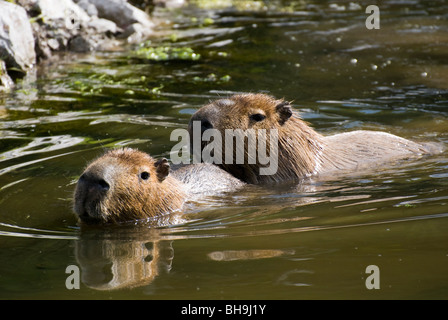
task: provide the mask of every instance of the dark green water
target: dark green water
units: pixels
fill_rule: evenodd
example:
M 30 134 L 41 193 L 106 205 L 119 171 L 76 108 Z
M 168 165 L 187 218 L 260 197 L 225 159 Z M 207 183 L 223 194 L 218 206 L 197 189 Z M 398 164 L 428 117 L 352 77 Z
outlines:
M 77 178 L 87 162 L 111 147 L 132 146 L 158 157 L 167 156 L 175 143 L 168 138 L 172 130 L 185 127 L 196 109 L 210 100 L 237 92 L 265 92 L 294 101 L 294 106 L 318 131 L 329 134 L 358 129 L 382 130 L 415 140 L 448 144 L 448 6 L 445 1 L 382 1 L 380 6 L 381 24 L 379 31 L 365 28 L 367 2 L 338 1 L 338 6 L 325 1 L 271 2 L 268 11 L 254 4 L 251 11 L 241 10 L 246 2 L 235 2 L 239 7 L 208 10 L 195 8 L 169 13 L 158 11 L 160 21 L 168 17 L 174 24 L 165 24 L 151 46 L 189 47 L 200 59 L 152 61 L 133 54 L 133 48 L 124 46 L 113 52 L 101 52 L 85 55 L 68 55 L 44 63 L 11 94 L 2 94 L 0 108 L 0 299 L 40 298 L 49 299 L 356 299 L 448 299 L 448 159 L 445 154 L 396 165 L 374 173 L 351 177 L 306 188 L 249 188 L 235 195 L 215 199 L 204 205 L 192 208 L 177 225 L 155 228 L 136 226 L 86 230 L 78 225 L 71 209 L 72 194 Z M 81 275 L 80 290 L 66 288 L 66 268 L 69 264 L 79 266 Z M 380 271 L 380 289 L 367 290 L 366 283 L 368 265 L 377 265 Z M 134 288 L 109 290 L 114 287 L 129 286 Z

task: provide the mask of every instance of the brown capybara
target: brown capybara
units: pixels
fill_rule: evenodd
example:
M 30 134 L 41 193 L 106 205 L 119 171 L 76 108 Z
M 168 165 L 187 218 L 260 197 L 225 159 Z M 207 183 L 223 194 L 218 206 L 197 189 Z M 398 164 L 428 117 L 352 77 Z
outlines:
M 179 169 L 170 174 L 170 166 L 166 158 L 157 161 L 147 154 L 132 148 L 124 148 L 109 151 L 88 165 L 78 180 L 74 195 L 74 210 L 81 221 L 89 224 L 96 223 L 116 223 L 160 217 L 176 211 L 181 211 L 186 200 L 198 194 L 211 194 L 235 190 L 243 185 L 242 182 L 216 166 L 200 164 L 196 165 L 189 165 Z
M 224 137 L 227 131 L 236 131 L 240 129 L 245 132 L 273 132 L 277 129 L 275 149 L 270 143 L 273 139 L 266 139 L 266 153 L 273 159 L 277 160 L 275 172 L 268 174 L 261 174 L 261 169 L 267 167 L 266 160 L 262 163 L 248 153 L 248 138 L 244 145 L 244 160 L 238 163 L 235 157 L 237 144 L 233 143 L 233 148 L 223 147 L 220 151 L 219 166 L 241 180 L 251 184 L 291 181 L 301 181 L 305 178 L 330 176 L 343 172 L 355 172 L 380 165 L 386 162 L 415 157 L 425 154 L 440 152 L 437 147 L 429 145 L 416 143 L 394 135 L 383 132 L 362 130 L 328 136 L 324 136 L 315 131 L 294 112 L 289 102 L 264 94 L 240 94 L 224 99 L 217 100 L 199 109 L 192 117 L 189 124 L 189 131 L 191 142 L 191 148 L 194 152 L 195 144 L 201 144 L 200 148 L 201 152 L 211 142 L 197 141 L 194 129 L 200 127 L 200 134 L 205 133 L 209 129 L 215 129 Z M 225 153 L 234 152 L 230 156 Z M 216 161 L 216 151 L 214 155 Z

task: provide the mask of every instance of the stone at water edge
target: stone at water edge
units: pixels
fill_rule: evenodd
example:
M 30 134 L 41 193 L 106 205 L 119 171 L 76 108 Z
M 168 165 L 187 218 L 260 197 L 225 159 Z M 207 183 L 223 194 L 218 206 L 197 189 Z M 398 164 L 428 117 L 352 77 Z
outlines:
M 34 48 L 34 39 L 30 22 L 25 9 L 15 4 L 4 1 L 0 1 L 0 56 L 5 63 L 7 68 L 15 68 L 25 72 L 31 69 L 36 62 L 36 56 Z

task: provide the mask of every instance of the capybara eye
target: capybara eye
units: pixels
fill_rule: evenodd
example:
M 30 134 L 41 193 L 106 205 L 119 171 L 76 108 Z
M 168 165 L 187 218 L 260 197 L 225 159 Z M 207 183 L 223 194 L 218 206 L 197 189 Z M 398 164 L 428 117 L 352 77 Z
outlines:
M 140 174 L 141 179 L 145 180 L 149 179 L 150 175 L 148 172 L 145 171 Z
M 266 117 L 265 115 L 257 113 L 257 114 L 250 115 L 250 119 L 253 120 L 257 122 L 264 120 Z

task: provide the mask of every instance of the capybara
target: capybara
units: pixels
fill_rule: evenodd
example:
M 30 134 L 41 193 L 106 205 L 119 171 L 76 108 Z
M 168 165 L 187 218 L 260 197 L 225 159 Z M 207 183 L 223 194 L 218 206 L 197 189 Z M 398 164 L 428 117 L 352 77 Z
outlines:
M 194 141 L 194 125 L 200 124 L 201 135 L 209 129 L 216 129 L 224 138 L 226 131 L 237 130 L 260 132 L 262 128 L 267 132 L 277 128 L 277 144 L 274 149 L 268 142 L 266 151 L 271 157 L 275 156 L 277 163 L 276 171 L 271 174 L 260 174 L 260 170 L 268 165 L 248 156 L 248 138 L 244 146 L 245 161 L 238 163 L 235 158 L 236 149 L 222 148 L 218 166 L 241 180 L 252 184 L 291 181 L 301 181 L 306 178 L 313 177 L 335 175 L 342 172 L 355 172 L 381 165 L 389 161 L 393 161 L 420 156 L 424 154 L 440 152 L 439 148 L 428 144 L 420 144 L 385 132 L 361 130 L 327 136 L 323 136 L 310 127 L 292 108 L 289 102 L 264 94 L 238 94 L 228 98 L 216 100 L 200 108 L 190 119 L 189 128 L 192 150 L 196 143 L 201 144 L 202 151 L 210 142 Z M 225 152 L 234 152 L 233 156 L 228 157 Z
M 177 170 L 170 174 L 170 165 L 166 159 L 154 160 L 150 155 L 132 148 L 124 148 L 109 151 L 88 165 L 78 180 L 74 195 L 74 210 L 80 220 L 88 224 L 99 223 L 116 223 L 160 217 L 176 211 L 181 211 L 186 200 L 198 194 L 210 194 L 235 190 L 245 184 L 216 166 L 208 164 L 188 165 Z

